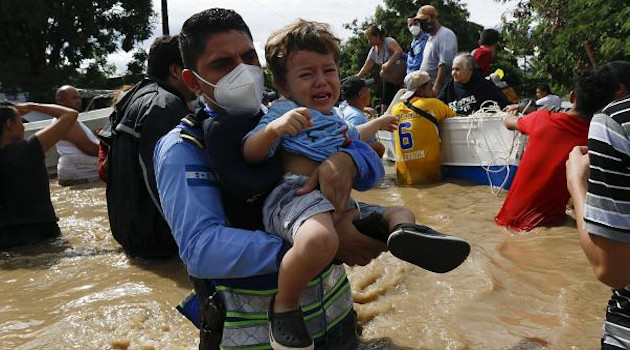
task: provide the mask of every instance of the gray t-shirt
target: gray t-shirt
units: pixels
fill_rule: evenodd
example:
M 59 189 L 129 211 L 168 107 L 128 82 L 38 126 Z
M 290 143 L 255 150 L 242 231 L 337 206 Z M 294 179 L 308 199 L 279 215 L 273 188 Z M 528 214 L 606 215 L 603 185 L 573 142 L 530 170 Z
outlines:
M 390 37 L 385 37 L 384 39 L 383 46 L 381 51 L 377 51 L 376 46 L 372 46 L 368 54 L 368 58 L 376 64 L 380 66 L 384 63 L 390 58 L 391 54 L 389 47 L 391 43 L 394 39 Z
M 450 81 L 451 77 L 450 71 L 451 71 L 453 61 L 458 49 L 457 38 L 453 31 L 443 26 L 434 34 L 430 36 L 424 50 L 422 63 L 420 67 L 420 71 L 426 71 L 430 76 L 432 80 L 436 79 L 438 67 L 441 65 L 446 65 L 447 72 L 444 79 L 443 86 Z

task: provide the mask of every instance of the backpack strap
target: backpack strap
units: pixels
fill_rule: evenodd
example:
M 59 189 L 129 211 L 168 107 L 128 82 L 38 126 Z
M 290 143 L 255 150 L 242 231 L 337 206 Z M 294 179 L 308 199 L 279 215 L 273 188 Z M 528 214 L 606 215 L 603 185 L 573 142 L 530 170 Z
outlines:
M 419 108 L 418 108 L 412 104 L 408 101 L 408 100 L 404 102 L 405 106 L 413 111 L 419 115 L 427 119 L 431 122 L 437 127 L 439 127 L 438 121 L 437 120 L 434 116 L 427 112 Z
M 188 128 L 180 128 L 180 137 L 185 140 L 190 142 L 202 149 L 205 149 L 204 141 L 203 137 L 203 133 L 200 135 L 192 130 L 194 128 L 201 131 L 201 127 L 199 122 L 198 117 L 192 114 L 189 114 L 181 120 L 181 124 L 184 124 L 188 126 Z

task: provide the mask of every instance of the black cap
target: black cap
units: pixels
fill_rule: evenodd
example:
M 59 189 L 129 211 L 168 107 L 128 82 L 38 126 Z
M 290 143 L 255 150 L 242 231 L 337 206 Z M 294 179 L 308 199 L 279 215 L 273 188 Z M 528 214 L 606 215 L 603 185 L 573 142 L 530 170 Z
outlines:
M 345 99 L 350 99 L 356 97 L 361 89 L 369 84 L 373 83 L 374 79 L 369 79 L 365 80 L 355 76 L 345 77 L 341 82 L 341 91 Z

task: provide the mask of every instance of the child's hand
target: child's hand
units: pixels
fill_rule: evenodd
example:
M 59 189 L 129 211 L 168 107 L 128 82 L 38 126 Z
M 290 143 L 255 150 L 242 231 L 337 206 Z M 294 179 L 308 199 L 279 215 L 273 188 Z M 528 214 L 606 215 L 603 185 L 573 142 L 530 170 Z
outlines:
M 305 128 L 313 125 L 310 113 L 307 108 L 301 107 L 289 111 L 269 124 L 269 127 L 272 132 L 279 137 L 284 136 L 288 134 L 293 136 L 297 134 Z
M 380 130 L 393 131 L 397 130 L 398 125 L 399 123 L 399 119 L 397 116 L 387 115 L 383 115 L 377 118 L 379 122 L 379 128 Z

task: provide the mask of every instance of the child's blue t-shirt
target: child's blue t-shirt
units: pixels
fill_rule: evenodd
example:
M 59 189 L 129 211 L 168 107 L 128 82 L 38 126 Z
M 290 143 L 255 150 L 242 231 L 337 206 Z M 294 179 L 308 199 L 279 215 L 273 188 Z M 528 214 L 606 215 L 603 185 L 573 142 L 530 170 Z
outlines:
M 353 140 L 360 140 L 360 135 L 355 126 L 348 123 L 341 117 L 339 111 L 334 107 L 330 115 L 326 115 L 313 109 L 309 109 L 313 125 L 304 129 L 295 136 L 287 135 L 279 139 L 272 147 L 269 152 L 268 157 L 272 156 L 280 145 L 287 151 L 295 154 L 302 155 L 320 163 L 346 146 Z M 262 117 L 257 126 L 244 137 L 243 142 L 250 136 L 287 112 L 293 109 L 302 107 L 295 102 L 287 99 L 275 100 L 269 109 L 268 113 Z

